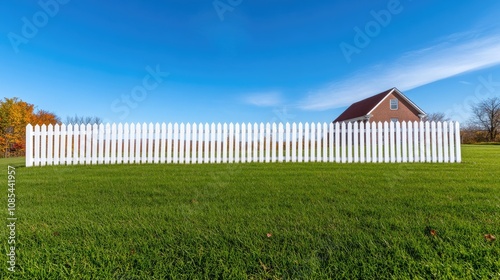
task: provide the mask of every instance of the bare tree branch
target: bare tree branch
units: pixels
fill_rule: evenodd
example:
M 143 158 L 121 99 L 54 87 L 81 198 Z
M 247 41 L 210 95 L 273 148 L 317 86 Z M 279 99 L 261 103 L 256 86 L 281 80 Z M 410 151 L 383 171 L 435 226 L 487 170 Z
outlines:
M 75 124 L 79 125 L 84 124 L 84 125 L 89 124 L 101 124 L 102 122 L 101 118 L 100 118 L 96 116 L 91 117 L 89 116 L 85 117 L 76 115 L 73 117 L 68 116 L 65 123 L 67 124 L 71 124 L 75 125 Z
M 494 97 L 482 101 L 478 103 L 471 106 L 472 116 L 470 120 L 470 124 L 479 128 L 487 132 L 488 134 L 488 141 L 494 141 L 500 132 L 500 98 Z
M 437 113 L 431 113 L 426 115 L 423 120 L 426 121 L 433 122 L 431 121 L 438 122 L 443 122 L 450 121 L 450 120 L 445 114 L 440 112 L 435 112 Z

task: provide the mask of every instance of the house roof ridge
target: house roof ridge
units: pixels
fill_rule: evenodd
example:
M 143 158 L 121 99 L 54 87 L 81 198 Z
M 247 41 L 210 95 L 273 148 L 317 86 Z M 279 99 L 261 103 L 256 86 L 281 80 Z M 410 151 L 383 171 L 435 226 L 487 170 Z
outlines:
M 367 115 L 371 110 L 373 108 L 391 92 L 395 89 L 394 87 L 384 91 L 351 104 L 341 115 L 334 120 L 334 122 L 352 119 L 353 118 L 358 118 Z
M 418 106 L 406 96 L 396 87 L 393 87 L 389 89 L 384 91 L 351 104 L 347 109 L 336 118 L 333 122 L 344 121 L 363 118 L 367 117 L 391 94 L 397 95 L 407 102 L 411 106 L 417 111 L 422 114 L 426 113 Z

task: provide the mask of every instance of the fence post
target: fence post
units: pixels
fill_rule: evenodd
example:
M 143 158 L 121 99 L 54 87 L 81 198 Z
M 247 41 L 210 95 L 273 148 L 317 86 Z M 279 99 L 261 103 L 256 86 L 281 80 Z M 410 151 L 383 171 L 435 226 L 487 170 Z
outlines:
M 432 161 L 433 163 L 437 162 L 438 157 L 437 154 L 437 144 L 438 146 L 437 139 L 437 135 L 436 124 L 433 120 L 430 125 L 431 125 L 431 149 Z
M 310 141 L 308 141 L 310 144 L 310 161 L 315 162 L 316 160 L 316 150 L 315 148 L 316 140 L 315 134 L 316 136 L 316 126 L 314 122 L 313 121 L 310 125 Z
M 161 140 L 160 149 L 160 161 L 161 163 L 165 163 L 167 160 L 166 155 L 171 152 L 169 151 L 171 150 L 167 150 L 167 141 L 170 142 L 169 137 L 167 137 L 167 124 L 163 122 L 161 125 L 161 133 L 160 142 Z M 196 124 L 195 125 L 194 123 L 193 128 L 196 132 Z M 196 162 L 196 159 L 193 160 Z M 196 135 L 196 133 L 193 134 Z
M 130 162 L 133 163 L 140 163 L 140 157 L 139 159 L 140 151 L 140 141 L 138 136 L 137 138 L 138 132 L 137 133 L 138 129 L 140 132 L 140 125 L 138 122 L 137 124 L 131 123 L 130 126 L 130 137 L 129 135 L 130 143 Z M 104 132 L 104 127 L 101 128 Z
M 247 127 L 245 123 L 242 123 L 241 126 L 241 140 L 240 157 L 241 161 L 239 161 L 243 163 L 247 162 L 247 151 L 246 147 L 247 143 Z
M 148 128 L 147 124 L 144 122 L 142 125 L 141 132 L 142 130 L 142 136 L 140 137 L 141 141 L 141 163 L 143 164 L 147 162 L 148 162 L 147 146 Z
M 254 138 L 253 149 L 254 162 L 261 162 L 260 158 L 261 152 L 260 153 L 261 146 L 262 141 L 260 141 L 261 129 L 259 129 L 259 124 L 255 123 L 254 122 L 253 128 L 254 126 L 253 140 Z
M 66 136 L 67 134 L 66 149 L 66 164 L 69 165 L 73 164 L 73 158 L 74 156 L 72 150 L 74 144 L 73 141 L 74 136 L 73 129 L 73 125 L 71 124 L 70 123 L 67 127 L 67 131 Z M 35 140 L 35 144 L 36 146 L 36 142 Z M 36 155 L 36 151 L 35 149 L 35 153 Z
M 392 163 L 396 162 L 396 123 L 392 121 L 390 121 L 389 124 L 389 140 L 390 158 L 390 162 Z
M 98 153 L 97 155 L 98 139 L 98 126 L 99 125 L 96 124 L 92 125 L 92 154 L 91 159 L 92 157 L 91 164 L 97 164 L 97 159 Z
M 227 163 L 229 161 L 229 157 L 228 154 L 229 150 L 228 145 L 229 147 L 228 132 L 228 124 L 226 123 L 224 123 L 222 129 L 222 133 L 219 134 L 222 134 L 222 140 L 221 140 L 223 145 L 222 148 L 222 161 L 223 163 Z
M 359 138 L 359 123 L 354 121 L 352 129 L 353 151 L 353 162 L 359 162 L 359 143 L 360 145 Z
M 437 122 L 437 161 L 441 163 L 442 161 L 443 163 L 443 133 L 442 124 L 441 122 Z
M 329 138 L 328 135 L 329 131 L 327 122 L 322 124 L 323 128 L 322 142 L 323 144 L 323 162 L 328 162 L 328 155 L 329 157 L 328 148 L 329 144 L 328 142 Z
M 292 151 L 291 156 L 291 162 L 296 162 L 298 161 L 297 156 L 297 149 L 298 151 L 297 144 L 297 125 L 294 121 L 294 123 L 292 123 L 292 138 L 291 147 Z
M 431 131 L 430 124 L 427 120 L 427 122 L 425 122 L 425 143 L 426 147 L 425 158 L 425 162 L 431 162 L 432 158 L 431 147 Z
M 283 162 L 283 149 L 284 133 L 284 128 L 282 123 L 279 123 L 278 128 L 278 157 L 277 161 L 279 162 Z
M 333 122 L 330 122 L 329 125 L 329 130 L 328 134 L 329 144 L 328 142 L 329 150 L 329 156 L 328 161 L 330 162 L 334 162 L 334 126 Z
M 398 121 L 394 124 L 395 126 L 395 143 L 396 155 L 396 159 L 395 161 L 399 163 L 400 161 L 401 163 L 401 155 L 402 151 L 401 144 L 401 128 L 402 124 Z
M 353 161 L 353 124 L 352 122 L 348 122 L 347 125 L 347 162 L 350 163 Z
M 456 122 L 455 125 L 455 136 L 456 158 L 456 162 L 459 163 L 461 162 L 461 148 L 460 131 L 460 126 L 459 122 Z
M 204 143 L 203 124 L 200 122 L 198 125 L 198 148 L 197 152 L 198 158 L 198 163 L 204 163 L 203 158 L 203 154 L 205 150 Z M 171 124 L 169 124 L 169 131 L 171 128 Z M 169 138 L 167 139 L 171 139 L 169 135 Z M 170 144 L 170 140 L 169 141 Z
M 111 149 L 112 145 L 111 146 L 112 138 L 111 126 L 108 122 L 105 127 L 105 142 L 104 147 L 105 145 L 104 156 L 104 163 L 106 164 L 110 164 L 112 155 L 111 156 L 112 148 Z
M 386 120 L 383 124 L 384 127 L 383 130 L 384 139 L 383 137 L 384 149 L 384 161 L 385 163 L 390 162 L 390 148 L 391 140 L 389 132 L 389 124 Z
M 173 163 L 178 163 L 178 155 L 179 137 L 179 127 L 178 123 L 174 123 L 173 130 L 173 134 L 172 138 L 173 142 Z M 207 162 L 206 159 L 205 162 Z
M 341 157 L 340 153 L 341 149 L 340 140 L 341 136 L 340 129 L 340 124 L 341 123 L 337 122 L 335 124 L 335 137 L 334 135 L 335 141 L 335 162 L 339 163 L 341 161 Z
M 229 158 L 228 162 L 231 163 L 235 162 L 234 161 L 234 125 L 231 121 L 231 123 L 229 123 Z
M 413 129 L 412 123 L 410 120 L 407 125 L 407 131 L 408 149 L 408 162 L 413 162 L 413 144 L 416 144 L 412 142 L 413 137 L 412 139 Z
M 46 164 L 49 165 L 53 165 L 53 125 L 51 124 L 50 123 L 47 127 L 47 151 L 46 153 L 47 157 Z
M 93 136 L 92 129 L 92 125 L 87 123 L 86 128 L 86 164 L 91 164 L 92 162 L 92 151 L 93 153 L 92 146 Z
M 303 125 L 300 121 L 298 125 L 297 136 L 298 140 L 297 153 L 297 162 L 302 162 L 303 160 L 303 153 L 304 147 L 303 138 L 304 136 Z
M 173 135 L 172 137 L 173 132 L 172 123 L 162 123 L 161 126 L 161 148 L 160 161 L 163 163 L 172 163 L 172 153 Z
M 310 139 L 310 128 L 309 123 L 306 122 L 304 125 L 304 162 L 310 162 L 310 153 L 309 149 Z
M 179 126 L 179 141 L 178 139 L 179 145 L 179 163 L 185 163 L 185 124 L 183 123 L 182 122 Z M 148 161 L 149 163 L 149 160 Z
M 365 123 L 363 122 L 358 123 L 359 127 L 358 128 L 358 132 L 355 134 L 358 135 L 359 147 L 359 152 L 355 155 L 359 157 L 358 163 L 359 162 L 363 162 L 362 163 L 366 162 L 365 155 L 365 142 L 367 133 L 365 129 Z
M 376 122 L 372 122 L 370 123 L 371 129 L 371 147 L 372 153 L 371 162 L 377 162 L 377 140 L 378 140 L 377 135 L 377 124 Z
M 86 143 L 85 137 L 86 135 L 85 125 L 83 124 L 82 124 L 80 126 L 80 142 L 79 156 L 79 160 L 78 164 L 85 164 Z
M 407 138 L 407 124 L 404 120 L 401 125 L 402 125 L 401 129 L 401 133 L 402 153 L 402 162 L 408 162 L 408 152 L 407 154 L 408 149 L 407 142 L 408 144 Z
M 449 132 L 448 126 L 449 122 L 445 121 L 443 123 L 443 146 L 444 162 L 449 162 L 449 145 L 448 130 Z
M 413 124 L 413 147 L 413 162 L 418 162 L 420 161 L 419 146 L 419 123 L 416 121 L 414 121 Z
M 57 124 L 54 127 L 54 163 L 55 165 L 59 165 L 61 162 L 61 156 L 62 158 L 61 151 L 61 137 L 62 139 L 61 132 L 61 125 Z
M 290 136 L 291 138 L 290 124 L 287 122 L 285 125 L 285 146 L 285 162 L 290 162 L 291 154 L 290 146 L 291 142 Z
M 239 163 L 240 161 L 240 124 L 238 123 L 236 123 L 234 127 L 234 161 L 235 163 Z
M 129 163 L 130 151 L 129 153 L 130 137 L 130 130 L 128 122 L 123 125 L 123 155 L 122 163 L 126 164 Z M 98 125 L 94 125 L 94 129 L 96 129 Z
M 372 161 L 371 152 L 372 154 L 371 148 L 372 150 L 371 144 L 372 138 L 372 133 L 371 124 L 370 122 L 366 122 L 365 125 L 365 149 L 365 162 L 371 163 L 370 162 Z
M 321 146 L 322 138 L 322 126 L 320 122 L 319 121 L 316 125 L 316 161 L 321 162 L 322 160 L 322 144 Z
M 420 162 L 426 162 L 426 144 L 427 146 L 425 135 L 425 131 L 424 127 L 425 123 L 421 121 L 419 124 L 419 135 L 420 153 L 419 151 L 420 158 Z
M 105 140 L 104 135 L 105 130 L 104 128 L 104 124 L 100 123 L 98 127 L 98 147 L 97 160 L 97 164 L 103 164 L 104 162 L 104 155 L 105 157 L 104 148 L 104 144 Z
M 270 162 L 271 160 L 271 127 L 270 123 L 266 123 L 265 130 L 265 162 Z
M 60 160 L 60 164 L 66 164 L 66 154 L 67 148 L 66 144 L 67 126 L 64 124 L 63 123 L 60 127 Z
M 216 161 L 216 132 L 216 127 L 215 123 L 211 123 L 210 126 L 210 163 L 215 163 Z
M 246 162 L 252 162 L 253 160 L 253 151 L 252 142 L 254 146 L 255 145 L 253 142 L 253 135 L 252 124 L 250 123 L 248 123 L 246 129 L 247 127 L 247 139 L 246 137 L 247 144 L 246 148 L 247 152 Z
M 185 149 L 185 155 L 186 159 L 185 162 L 186 164 L 190 164 L 192 161 L 192 146 L 192 131 L 191 124 L 188 122 L 185 127 L 186 131 L 185 142 L 186 140 Z M 159 129 L 155 129 L 157 135 Z M 156 159 L 157 157 L 155 154 L 155 162 L 156 164 Z M 157 144 L 156 144 L 154 145 L 159 145 Z M 155 152 L 156 154 L 156 149 Z
M 347 160 L 346 156 L 347 152 L 347 146 L 346 141 L 347 136 L 346 129 L 346 124 L 347 123 L 343 122 L 341 124 L 341 131 L 340 129 L 341 135 L 341 162 L 346 164 Z
M 30 124 L 28 124 L 26 128 L 26 142 L 25 159 L 25 163 L 26 167 L 30 167 L 33 166 L 33 126 Z

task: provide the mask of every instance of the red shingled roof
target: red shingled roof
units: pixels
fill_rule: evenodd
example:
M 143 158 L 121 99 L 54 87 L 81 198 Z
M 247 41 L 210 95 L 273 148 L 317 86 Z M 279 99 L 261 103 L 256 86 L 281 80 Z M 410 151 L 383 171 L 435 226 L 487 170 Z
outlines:
M 391 92 L 396 88 L 392 88 L 385 91 L 365 99 L 358 102 L 354 103 L 344 111 L 341 115 L 336 118 L 333 122 L 339 122 L 365 116 Z

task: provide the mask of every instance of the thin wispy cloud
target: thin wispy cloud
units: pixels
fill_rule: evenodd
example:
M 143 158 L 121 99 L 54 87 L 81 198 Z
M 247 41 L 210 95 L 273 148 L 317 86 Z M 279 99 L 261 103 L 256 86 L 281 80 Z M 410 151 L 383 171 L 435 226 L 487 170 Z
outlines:
M 310 92 L 298 107 L 305 110 L 324 110 L 342 107 L 387 89 L 395 87 L 403 91 L 415 88 L 464 73 L 489 67 L 500 64 L 500 39 L 496 34 L 488 37 L 478 37 L 468 33 L 461 33 L 451 35 L 432 46 L 403 54 L 400 58 L 389 64 L 373 66 L 356 74 L 344 80 L 335 81 L 317 90 Z
M 281 105 L 283 102 L 282 96 L 280 92 L 276 91 L 272 91 L 268 92 L 264 92 L 247 94 L 247 95 L 243 97 L 243 102 L 247 104 L 262 107 L 271 107 Z

